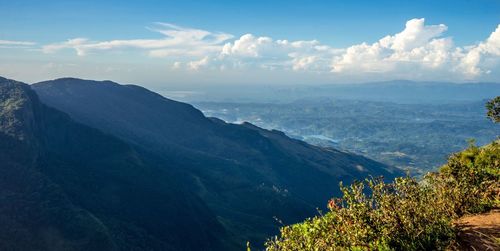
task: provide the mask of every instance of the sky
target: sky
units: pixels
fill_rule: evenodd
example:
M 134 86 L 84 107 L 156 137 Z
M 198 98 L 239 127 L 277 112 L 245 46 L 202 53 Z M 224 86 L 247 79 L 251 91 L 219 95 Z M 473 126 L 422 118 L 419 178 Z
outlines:
M 108 79 L 124 83 L 134 83 L 146 86 L 167 86 L 233 84 L 257 85 L 351 83 L 400 79 L 421 81 L 480 82 L 500 82 L 500 0 L 366 1 L 257 1 L 70 1 L 22 1 L 0 0 L 0 75 L 29 83 L 62 77 L 77 77 L 89 79 Z

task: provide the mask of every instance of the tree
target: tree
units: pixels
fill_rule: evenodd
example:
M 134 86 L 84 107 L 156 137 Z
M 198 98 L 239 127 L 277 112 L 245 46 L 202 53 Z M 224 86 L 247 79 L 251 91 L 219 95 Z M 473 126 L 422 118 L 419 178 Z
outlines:
M 486 103 L 486 107 L 488 111 L 487 110 L 487 115 L 492 121 L 496 123 L 500 123 L 500 96 L 497 96 L 497 97 L 491 100 Z

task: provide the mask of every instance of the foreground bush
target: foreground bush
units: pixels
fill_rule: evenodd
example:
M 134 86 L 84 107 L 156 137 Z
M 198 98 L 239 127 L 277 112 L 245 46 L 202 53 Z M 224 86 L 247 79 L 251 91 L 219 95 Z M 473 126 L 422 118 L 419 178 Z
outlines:
M 421 186 L 415 179 L 408 177 L 404 178 L 397 178 L 393 183 L 385 183 L 377 178 L 357 183 L 347 187 L 342 187 L 343 198 L 330 201 L 329 205 L 330 211 L 324 215 L 307 220 L 303 223 L 281 228 L 281 236 L 267 243 L 268 250 L 337 250 L 341 248 L 356 250 L 372 249 L 387 250 L 392 248 L 400 250 L 423 250 L 438 247 L 446 247 L 455 236 L 455 232 L 451 224 L 449 205 L 436 201 L 435 195 L 429 186 Z M 366 186 L 371 194 L 367 195 L 365 191 Z
M 343 197 L 331 200 L 328 204 L 330 211 L 325 214 L 309 219 L 302 223 L 283 227 L 279 236 L 269 240 L 266 244 L 267 250 L 429 250 L 442 250 L 454 246 L 457 230 L 452 221 L 466 213 L 477 213 L 499 206 L 500 156 L 500 143 L 494 142 L 490 145 L 480 148 L 473 145 L 462 152 L 453 154 L 439 172 L 428 174 L 421 183 L 411 177 L 399 178 L 390 183 L 386 183 L 381 179 L 369 179 L 363 182 L 357 182 L 347 187 L 341 186 Z
M 438 195 L 444 200 L 453 202 L 449 203 L 453 208 L 456 217 L 466 214 L 483 212 L 491 209 L 500 207 L 500 184 L 500 141 L 496 141 L 483 147 L 477 147 L 471 144 L 468 149 L 454 154 L 448 159 L 448 163 L 443 166 L 438 173 L 431 173 L 427 175 L 426 180 L 430 182 Z

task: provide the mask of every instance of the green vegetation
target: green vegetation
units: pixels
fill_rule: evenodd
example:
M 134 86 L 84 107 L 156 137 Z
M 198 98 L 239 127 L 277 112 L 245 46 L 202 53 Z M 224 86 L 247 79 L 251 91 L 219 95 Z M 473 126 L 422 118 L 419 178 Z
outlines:
M 0 78 L 0 250 L 74 250 L 233 250 L 224 243 L 229 238 L 215 216 L 203 202 L 177 179 L 180 175 L 169 170 L 170 163 L 136 146 L 132 146 L 114 137 L 74 121 L 67 115 L 41 103 L 28 85 Z
M 493 122 L 498 123 L 500 122 L 500 96 L 497 96 L 497 97 L 489 101 L 486 105 L 487 111 L 488 109 L 487 115 Z
M 299 224 L 283 227 L 280 236 L 267 241 L 268 250 L 361 250 L 368 249 L 391 250 L 443 249 L 453 247 L 457 234 L 454 220 L 465 214 L 481 212 L 499 206 L 499 141 L 483 147 L 471 146 L 464 151 L 451 156 L 448 162 L 439 172 L 429 174 L 420 182 L 410 177 L 397 178 L 389 184 L 381 178 L 373 178 L 360 182 L 351 182 L 369 174 L 382 175 L 387 179 L 403 175 L 400 171 L 357 155 L 313 146 L 289 138 L 281 132 L 264 130 L 248 123 L 240 125 L 227 124 L 217 119 L 208 119 L 191 106 L 165 99 L 158 95 L 134 86 L 122 86 L 109 82 L 96 83 L 82 80 L 68 79 L 42 84 L 38 88 L 53 100 L 50 106 L 69 110 L 67 114 L 42 104 L 29 85 L 0 78 L 0 199 L 0 223 L 0 250 L 236 250 L 250 247 L 259 249 L 267 237 L 278 233 L 274 216 L 286 224 L 294 223 L 314 213 L 314 205 L 325 202 L 331 195 L 343 197 L 328 202 L 329 212 Z M 342 180 L 350 185 L 337 188 L 335 180 Z
M 338 181 L 350 182 L 356 179 L 363 179 L 369 174 L 391 178 L 403 175 L 403 172 L 363 157 L 331 149 L 324 149 L 289 138 L 281 132 L 264 130 L 248 123 L 240 125 L 227 124 L 220 120 L 207 118 L 198 110 L 187 104 L 167 99 L 141 87 L 130 85 L 121 85 L 107 81 L 102 82 L 73 79 L 60 79 L 31 85 L 40 97 L 41 101 L 70 115 L 75 120 L 91 126 L 108 134 L 113 135 L 137 147 L 150 151 L 168 162 L 158 166 L 171 174 L 187 189 L 195 193 L 208 207 L 207 212 L 212 213 L 237 246 L 228 250 L 245 250 L 245 241 L 250 241 L 254 249 L 262 248 L 266 239 L 277 234 L 280 224 L 272 217 L 277 217 L 286 224 L 295 223 L 315 214 L 315 205 L 321 205 L 332 196 L 339 196 Z
M 486 211 L 494 207 L 500 207 L 499 195 L 500 189 L 500 139 L 488 145 L 482 147 L 478 147 L 472 144 L 465 150 L 461 152 L 453 154 L 449 159 L 447 164 L 442 167 L 438 173 L 430 173 L 427 178 L 432 183 L 432 187 L 439 192 L 438 196 L 452 202 L 450 205 L 453 209 L 455 217 L 470 213 L 478 213 Z
M 412 104 L 403 104 L 387 102 L 377 102 L 362 100 L 337 100 L 325 98 L 314 100 L 300 100 L 290 103 L 269 104 L 261 103 L 197 103 L 196 106 L 204 111 L 207 116 L 214 116 L 231 122 L 248 121 L 260 127 L 277 129 L 289 135 L 315 145 L 324 146 L 354 152 L 389 165 L 399 167 L 405 170 L 410 169 L 412 174 L 419 174 L 423 176 L 426 172 L 435 170 L 446 163 L 446 158 L 450 153 L 460 151 L 467 147 L 467 140 L 471 138 L 475 139 L 478 145 L 484 145 L 495 139 L 498 134 L 498 127 L 486 118 L 484 101 L 443 104 L 430 104 L 426 103 Z
M 343 197 L 331 200 L 328 204 L 329 212 L 297 224 L 281 228 L 281 234 L 266 243 L 267 250 L 414 250 L 440 250 L 456 248 L 456 241 L 458 228 L 453 221 L 466 214 L 484 212 L 500 206 L 500 140 L 479 148 L 472 143 L 466 150 L 452 155 L 444 166 L 437 172 L 427 174 L 420 183 L 412 177 L 396 178 L 391 184 L 377 178 L 368 179 L 363 182 L 357 182 L 347 187 L 341 186 Z

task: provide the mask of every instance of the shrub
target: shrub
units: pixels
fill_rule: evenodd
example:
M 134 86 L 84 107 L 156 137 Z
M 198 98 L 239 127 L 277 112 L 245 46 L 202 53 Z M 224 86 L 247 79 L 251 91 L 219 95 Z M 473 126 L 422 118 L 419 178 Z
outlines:
M 495 207 L 499 207 L 500 181 L 500 141 L 495 141 L 488 145 L 481 147 L 477 147 L 472 143 L 466 150 L 454 154 L 450 156 L 447 163 L 440 169 L 438 173 L 431 173 L 427 175 L 426 180 L 430 182 L 440 197 L 453 203 L 449 203 L 454 209 L 455 216 L 459 217 L 465 214 L 483 212 Z
M 369 179 L 363 182 L 357 182 L 347 187 L 341 187 L 344 197 L 329 201 L 330 212 L 299 224 L 283 227 L 281 231 L 281 236 L 272 240 L 267 243 L 268 250 L 337 250 L 341 249 L 356 250 L 374 249 L 383 250 L 395 249 L 402 250 L 422 250 L 439 247 L 443 248 L 449 245 L 455 234 L 454 230 L 451 226 L 451 218 L 446 204 L 436 203 L 433 190 L 426 186 L 421 186 L 414 178 L 397 178 L 393 183 L 386 183 L 379 179 Z
M 492 144 L 479 148 L 472 144 L 469 148 L 459 153 L 453 154 L 439 172 L 429 174 L 420 182 L 410 177 L 401 177 L 388 184 L 380 178 L 371 178 L 361 182 L 356 182 L 346 187 L 341 185 L 343 197 L 330 200 L 328 204 L 329 212 L 297 224 L 281 228 L 280 235 L 269 240 L 266 245 L 268 251 L 282 250 L 441 250 L 454 246 L 457 230 L 452 221 L 464 214 L 482 212 L 499 205 L 500 163 L 500 142 L 493 142 Z
M 500 96 L 498 96 L 495 98 L 490 100 L 486 103 L 487 113 L 487 117 L 489 117 L 492 121 L 496 123 L 500 123 Z

